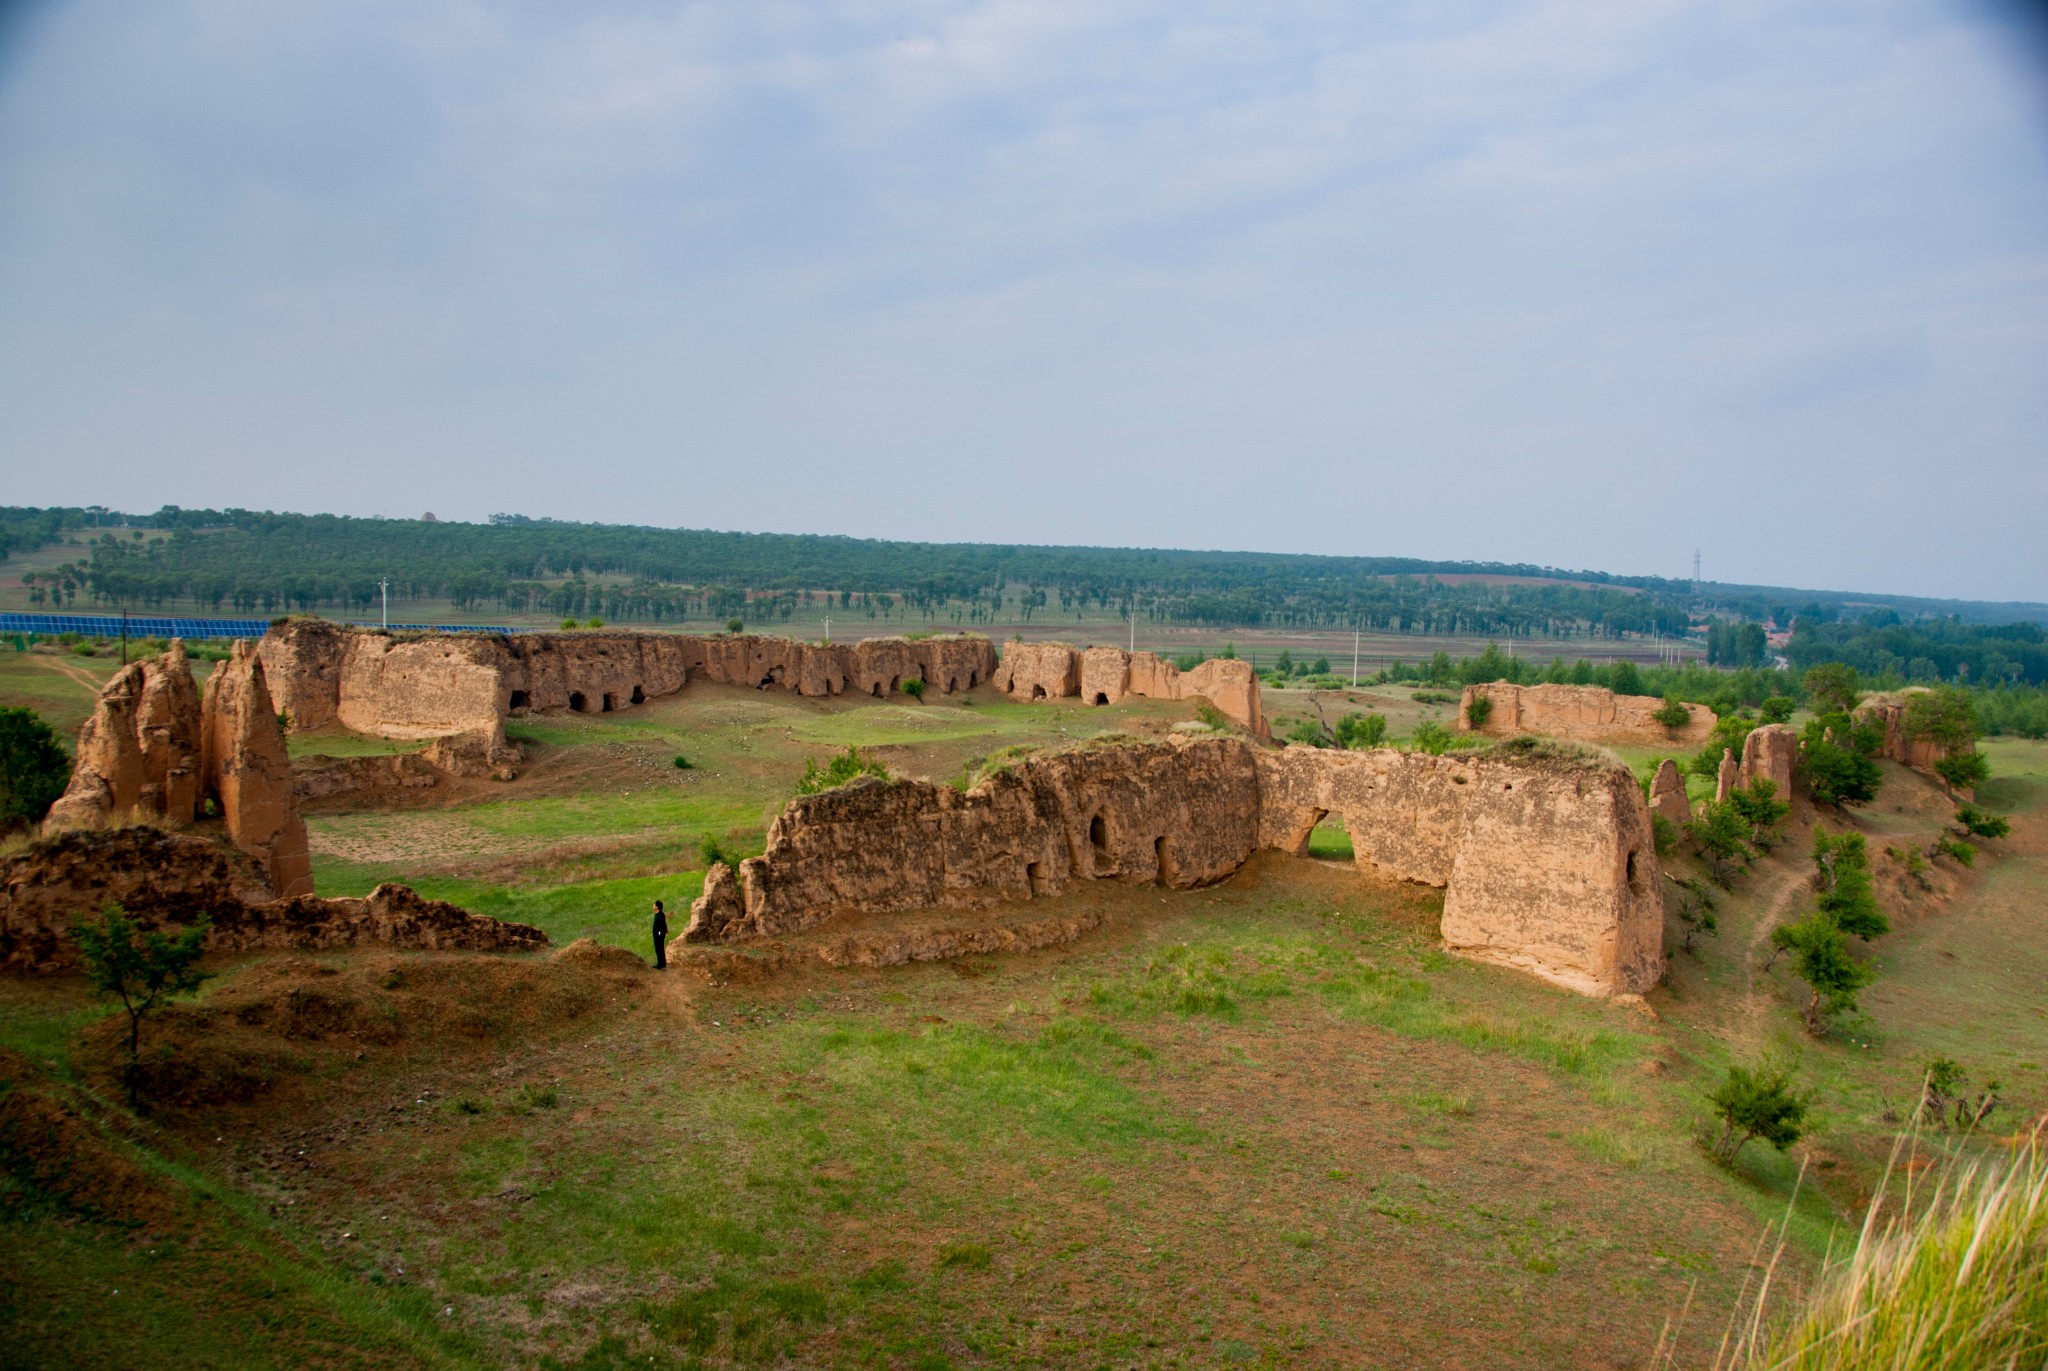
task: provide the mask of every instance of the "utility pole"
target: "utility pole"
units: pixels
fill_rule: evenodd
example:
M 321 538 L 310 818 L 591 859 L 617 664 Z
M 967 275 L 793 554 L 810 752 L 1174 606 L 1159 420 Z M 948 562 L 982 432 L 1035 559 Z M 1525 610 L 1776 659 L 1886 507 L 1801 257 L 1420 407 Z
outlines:
M 127 646 L 128 642 L 128 610 L 124 604 L 122 611 L 121 662 L 124 667 L 128 664 Z
M 824 634 L 824 640 L 826 645 L 830 645 L 831 641 L 831 635 L 830 631 L 831 621 L 831 617 L 827 615 L 823 618 Z
M 1351 675 L 1351 684 L 1354 691 L 1358 686 L 1359 664 L 1359 656 L 1361 636 L 1360 631 L 1355 627 L 1354 634 L 1354 660 L 1353 671 Z
M 1693 559 L 1692 593 L 1696 600 L 1700 592 L 1701 570 L 1701 551 L 1696 547 Z
M 1130 616 L 1130 644 L 1129 649 L 1130 653 L 1134 655 L 1135 651 L 1135 630 L 1136 620 L 1135 605 L 1134 602 Z
M 381 627 L 388 631 L 389 626 L 388 617 L 388 579 L 380 579 L 381 612 Z

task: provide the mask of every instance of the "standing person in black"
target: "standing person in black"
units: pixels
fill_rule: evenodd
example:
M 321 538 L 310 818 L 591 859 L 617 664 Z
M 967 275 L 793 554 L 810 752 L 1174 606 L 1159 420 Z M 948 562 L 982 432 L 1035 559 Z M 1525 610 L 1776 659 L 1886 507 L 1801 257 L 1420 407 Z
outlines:
M 656 899 L 653 906 L 652 932 L 656 969 L 666 969 L 665 946 L 669 931 L 662 900 Z

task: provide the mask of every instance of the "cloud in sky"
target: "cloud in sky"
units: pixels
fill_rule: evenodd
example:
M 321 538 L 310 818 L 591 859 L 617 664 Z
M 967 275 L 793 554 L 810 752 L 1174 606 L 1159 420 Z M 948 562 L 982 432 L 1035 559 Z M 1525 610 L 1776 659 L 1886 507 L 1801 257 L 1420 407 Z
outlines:
M 0 451 L 11 502 L 220 505 L 476 517 L 498 510 L 619 521 L 923 538 L 1172 545 L 1485 558 L 1682 575 L 1697 544 L 1717 579 L 2048 600 L 2039 513 L 2048 503 L 2048 96 L 2038 32 L 1996 7 L 1925 0 L 1590 0 L 1373 6 L 1145 0 L 554 5 L 453 0 L 166 0 L 146 7 L 49 0 L 0 28 Z

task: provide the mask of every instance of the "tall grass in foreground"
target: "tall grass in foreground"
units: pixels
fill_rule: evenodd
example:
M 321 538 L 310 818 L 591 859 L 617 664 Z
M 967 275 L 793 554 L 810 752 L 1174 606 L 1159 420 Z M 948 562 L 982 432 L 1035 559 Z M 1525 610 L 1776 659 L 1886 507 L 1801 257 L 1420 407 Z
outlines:
M 1963 1371 L 1978 1368 L 2038 1368 L 2048 1363 L 2048 1148 L 2044 1148 L 2043 1120 L 2005 1156 L 1951 1157 L 1930 1182 L 1907 1180 L 1897 1203 L 1886 1203 L 1897 1167 L 1896 1155 L 1849 1257 L 1825 1269 L 1813 1293 L 1788 1316 L 1767 1323 L 1763 1313 L 1783 1246 L 1782 1238 L 1751 1303 L 1739 1309 L 1714 1365 L 1716 1371 L 1871 1371 Z M 1670 1365 L 1662 1348 L 1653 1365 Z

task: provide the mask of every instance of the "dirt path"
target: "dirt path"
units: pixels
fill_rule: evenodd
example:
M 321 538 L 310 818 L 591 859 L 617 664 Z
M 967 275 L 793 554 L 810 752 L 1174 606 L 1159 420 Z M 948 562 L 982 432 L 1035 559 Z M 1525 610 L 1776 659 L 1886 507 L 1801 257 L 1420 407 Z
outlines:
M 84 668 L 62 658 L 49 657 L 44 659 L 42 664 L 52 668 L 86 688 L 96 699 L 105 684 Z
M 1764 1036 L 1764 1020 L 1769 1007 L 1770 995 L 1759 997 L 1755 984 L 1759 956 L 1774 929 L 1784 922 L 1790 904 L 1808 885 L 1807 872 L 1796 867 L 1783 874 L 1769 896 L 1768 902 L 1758 915 L 1752 929 L 1744 960 L 1743 1010 L 1741 1032 L 1746 1049 L 1753 1055 L 1761 1048 Z

